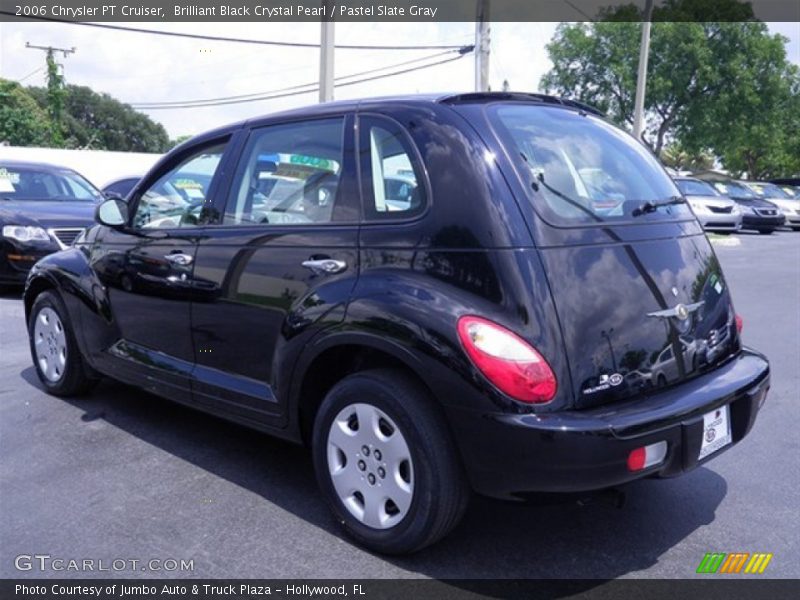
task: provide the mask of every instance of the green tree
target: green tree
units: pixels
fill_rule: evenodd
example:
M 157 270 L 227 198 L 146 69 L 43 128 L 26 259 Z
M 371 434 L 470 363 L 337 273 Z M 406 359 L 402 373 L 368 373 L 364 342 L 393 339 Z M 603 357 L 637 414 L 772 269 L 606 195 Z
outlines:
M 800 146 L 797 141 L 800 136 L 800 70 L 794 65 L 783 64 L 777 59 L 783 56 L 783 47 L 770 48 L 758 47 L 747 53 L 741 76 L 734 86 L 722 93 L 715 111 L 718 123 L 725 123 L 725 127 L 715 127 L 710 123 L 697 127 L 692 135 L 685 136 L 687 142 L 696 148 L 706 145 L 713 147 L 725 168 L 734 173 L 744 173 L 751 179 L 765 179 L 800 172 Z
M 179 145 L 188 140 L 193 136 L 187 134 L 185 135 L 181 135 L 174 139 L 169 141 L 169 150 Z
M 25 146 L 45 145 L 48 141 L 49 135 L 49 122 L 46 114 L 26 89 L 15 82 L 0 79 L 0 142 L 6 142 L 12 145 Z
M 165 152 L 170 146 L 169 136 L 162 125 L 153 121 L 146 115 L 135 110 L 104 93 L 97 93 L 85 86 L 68 85 L 65 89 L 64 106 L 64 119 L 65 145 L 71 147 L 121 151 L 148 152 Z M 31 88 L 31 92 L 42 107 L 47 105 L 47 91 L 41 88 Z
M 692 151 L 688 150 L 676 142 L 665 147 L 662 152 L 661 157 L 662 162 L 667 166 L 679 170 L 686 170 L 695 171 L 712 169 L 715 161 L 714 157 L 708 150 Z
M 755 173 L 772 158 L 755 156 L 757 145 L 773 135 L 778 127 L 774 113 L 790 96 L 791 80 L 780 76 L 788 71 L 783 37 L 770 34 L 763 22 L 732 22 L 752 18 L 752 7 L 736 0 L 669 0 L 654 10 L 645 107 L 646 128 L 642 139 L 660 156 L 666 146 L 677 141 L 689 154 L 698 155 L 708 149 L 721 158 L 725 167 L 741 164 L 749 173 Z M 547 49 L 554 66 L 542 79 L 541 86 L 548 91 L 572 97 L 597 106 L 622 126 L 632 126 L 641 25 L 633 21 L 642 17 L 635 6 L 623 6 L 604 12 L 598 22 L 560 25 Z M 754 133 L 759 135 L 747 153 L 741 148 Z M 732 139 L 724 139 L 732 125 L 743 130 Z M 747 131 L 749 123 L 763 128 Z M 754 111 L 770 107 L 757 116 Z M 789 152 L 784 149 L 773 151 L 779 154 Z

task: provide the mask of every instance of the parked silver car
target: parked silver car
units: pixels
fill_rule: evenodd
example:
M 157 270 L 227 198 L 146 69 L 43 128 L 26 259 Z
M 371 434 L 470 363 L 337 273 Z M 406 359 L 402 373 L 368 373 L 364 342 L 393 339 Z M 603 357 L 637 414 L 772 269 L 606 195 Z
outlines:
M 719 194 L 712 185 L 707 182 L 698 179 L 686 177 L 679 177 L 674 179 L 678 187 L 686 198 L 699 221 L 705 230 L 724 232 L 738 231 L 742 224 L 742 217 L 740 209 L 734 201 Z
M 781 186 L 772 183 L 762 182 L 746 182 L 747 186 L 757 194 L 761 198 L 763 198 L 776 205 L 785 217 L 785 225 L 796 231 L 800 229 L 800 200 L 793 195 L 784 190 Z

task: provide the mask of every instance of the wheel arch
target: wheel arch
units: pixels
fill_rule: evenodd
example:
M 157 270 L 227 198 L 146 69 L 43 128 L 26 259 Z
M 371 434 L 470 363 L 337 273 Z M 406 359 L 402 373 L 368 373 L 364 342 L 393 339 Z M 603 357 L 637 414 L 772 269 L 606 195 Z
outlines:
M 310 442 L 314 419 L 325 395 L 339 381 L 351 374 L 369 369 L 392 368 L 403 371 L 425 389 L 432 398 L 436 398 L 433 388 L 423 375 L 423 361 L 395 341 L 370 334 L 347 332 L 328 336 L 303 354 L 293 372 L 290 395 L 290 414 L 294 417 L 299 438 L 306 445 Z
M 44 274 L 40 274 L 28 281 L 24 292 L 23 299 L 25 318 L 27 324 L 30 320 L 30 313 L 37 297 L 46 291 L 53 291 L 58 294 L 57 283 L 50 277 Z

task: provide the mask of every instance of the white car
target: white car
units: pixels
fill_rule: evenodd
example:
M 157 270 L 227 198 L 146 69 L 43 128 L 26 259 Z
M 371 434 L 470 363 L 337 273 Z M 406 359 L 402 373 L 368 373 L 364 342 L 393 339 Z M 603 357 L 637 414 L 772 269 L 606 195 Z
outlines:
M 677 177 L 673 180 L 686 198 L 697 218 L 705 230 L 721 232 L 736 232 L 742 227 L 742 213 L 736 202 L 722 195 L 709 183 L 698 179 L 686 177 Z

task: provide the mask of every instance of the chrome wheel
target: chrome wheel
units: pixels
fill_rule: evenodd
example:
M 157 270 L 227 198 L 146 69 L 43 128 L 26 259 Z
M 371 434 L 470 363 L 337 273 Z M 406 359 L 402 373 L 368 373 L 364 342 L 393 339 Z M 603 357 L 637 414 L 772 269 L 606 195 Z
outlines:
M 399 523 L 408 513 L 413 499 L 414 483 L 413 463 L 408 445 L 398 426 L 387 414 L 368 403 L 354 403 L 341 410 L 331 424 L 328 435 L 327 450 L 327 463 L 333 486 L 341 502 L 354 517 L 366 526 L 377 529 L 387 529 Z
M 44 307 L 37 313 L 34 329 L 34 339 L 36 358 L 41 372 L 48 381 L 57 383 L 62 377 L 66 368 L 67 355 L 66 336 L 63 324 L 55 311 L 49 307 Z

